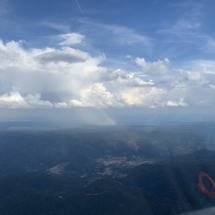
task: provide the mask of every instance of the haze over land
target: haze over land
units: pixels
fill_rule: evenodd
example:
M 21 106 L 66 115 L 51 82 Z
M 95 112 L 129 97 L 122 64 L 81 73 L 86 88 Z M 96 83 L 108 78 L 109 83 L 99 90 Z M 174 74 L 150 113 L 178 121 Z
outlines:
M 190 124 L 186 126 L 155 126 L 109 127 L 94 127 L 82 129 L 52 130 L 48 131 L 34 130 L 23 131 L 18 130 L 0 131 L 0 212 L 5 215 L 50 214 L 77 214 L 81 215 L 88 214 L 114 214 L 131 215 L 143 214 L 152 215 L 179 214 L 214 206 L 215 202 L 214 198 L 201 191 L 198 186 L 199 173 L 204 172 L 215 178 L 215 155 L 213 151 L 208 151 L 209 147 L 214 147 L 214 123 L 209 126 Z M 204 185 L 208 190 L 212 189 L 209 181 L 204 180 Z

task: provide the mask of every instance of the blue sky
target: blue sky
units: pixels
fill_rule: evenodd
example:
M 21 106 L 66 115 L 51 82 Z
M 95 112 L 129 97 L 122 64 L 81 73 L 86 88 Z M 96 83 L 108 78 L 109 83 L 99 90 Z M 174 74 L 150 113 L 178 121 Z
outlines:
M 137 108 L 162 109 L 175 108 L 175 110 L 188 109 L 192 112 L 199 111 L 213 110 L 215 103 L 214 93 L 215 89 L 215 29 L 213 25 L 215 2 L 211 0 L 185 1 L 162 0 L 148 1 L 132 0 L 112 0 L 106 1 L 90 0 L 64 0 L 60 1 L 50 0 L 0 0 L 0 108 L 13 109 L 36 109 L 40 108 L 61 109 L 77 107 L 106 108 Z
M 1 0 L 1 39 L 5 41 L 12 40 L 25 40 L 26 46 L 43 47 L 49 45 L 54 47 L 57 41 L 50 41 L 50 37 L 60 34 L 74 32 L 78 32 L 86 36 L 86 44 L 82 44 L 82 50 L 98 52 L 106 55 L 112 58 L 121 58 L 128 54 L 136 56 L 142 55 L 149 60 L 156 60 L 160 58 L 170 57 L 173 62 L 177 63 L 183 61 L 199 59 L 213 60 L 213 49 L 207 46 L 214 43 L 213 37 L 214 33 L 213 23 L 214 13 L 213 9 L 215 5 L 214 1 L 168 1 L 164 0 L 160 1 L 115 1 L 106 1 L 108 2 L 79 0 L 78 2 L 81 8 L 81 12 L 75 0 L 71 1 L 66 0 L 62 1 L 28 1 L 24 0 L 12 1 Z

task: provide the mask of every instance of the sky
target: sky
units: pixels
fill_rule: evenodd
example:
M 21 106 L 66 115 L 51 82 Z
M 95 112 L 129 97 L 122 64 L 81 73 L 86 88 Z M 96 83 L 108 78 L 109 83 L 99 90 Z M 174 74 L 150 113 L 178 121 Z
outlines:
M 214 25 L 215 15 L 214 10 L 215 4 L 213 0 L 178 1 L 174 0 L 110 0 L 106 1 L 90 0 L 0 0 L 0 109 L 4 110 L 0 115 L 0 120 L 7 113 L 15 112 L 16 118 L 23 118 L 23 113 L 30 110 L 32 116 L 40 110 L 48 109 L 48 112 L 55 114 L 59 109 L 62 113 L 73 109 L 90 108 L 105 111 L 116 109 L 118 113 L 131 113 L 138 109 L 138 114 L 142 114 L 140 110 L 157 112 L 192 113 L 214 113 L 215 101 L 215 30 Z

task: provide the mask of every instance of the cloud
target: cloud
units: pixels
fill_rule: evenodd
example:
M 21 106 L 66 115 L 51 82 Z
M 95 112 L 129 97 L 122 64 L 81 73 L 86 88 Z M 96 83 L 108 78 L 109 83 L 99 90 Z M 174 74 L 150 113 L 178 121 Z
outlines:
M 145 62 L 147 61 L 143 58 L 139 58 L 139 57 L 135 59 L 136 64 L 142 67 L 144 73 L 150 75 L 155 75 L 164 74 L 168 72 L 169 68 L 169 66 L 170 62 L 168 58 L 166 58 L 163 60 L 159 60 L 155 62 Z
M 201 24 L 200 23 L 196 21 L 192 21 L 189 19 L 181 18 L 173 25 L 163 29 L 158 30 L 158 33 L 163 34 L 169 34 L 173 36 L 173 35 L 177 37 L 191 36 L 194 35 L 194 31 L 199 28 L 200 28 Z
M 27 96 L 23 97 L 19 94 L 21 93 L 14 91 L 16 92 L 12 92 L 9 94 L 4 94 L 1 96 L 0 97 L 0 108 L 25 108 L 46 107 L 53 107 L 53 105 L 48 101 L 44 101 L 40 100 L 40 94 L 34 94 L 36 95 L 28 94 Z
M 171 107 L 185 107 L 189 105 L 187 104 L 184 102 L 183 103 L 183 98 L 181 98 L 180 101 L 167 101 L 165 105 Z
M 124 58 L 128 59 L 132 59 L 132 56 L 130 55 L 126 55 L 126 57 Z
M 47 21 L 43 21 L 43 22 L 38 23 L 38 25 L 47 27 L 58 30 L 58 31 L 63 32 L 70 32 L 70 28 L 69 25 L 63 24 L 62 23 L 60 24 Z
M 129 47 L 136 50 L 140 48 L 141 47 L 143 53 L 143 51 L 148 54 L 153 52 L 152 51 L 153 47 L 153 43 L 152 39 L 148 36 L 142 33 L 140 33 L 131 28 L 119 25 L 103 24 L 96 22 L 89 22 L 88 21 L 89 25 L 86 29 L 81 29 L 81 32 L 85 32 L 87 36 L 86 40 L 90 41 L 91 45 L 98 46 L 98 44 L 101 50 L 101 44 L 105 45 L 106 49 L 105 47 L 106 52 L 108 51 L 107 47 L 110 47 L 115 50 L 118 51 L 118 49 L 125 49 L 125 47 Z
M 154 107 L 155 102 L 156 103 L 156 105 L 161 98 L 162 98 L 165 93 L 165 90 L 160 88 L 153 87 L 147 88 L 141 88 L 133 87 L 135 88 L 127 89 L 121 93 L 121 97 L 123 100 L 125 104 L 132 106 L 152 107 Z M 159 106 L 161 106 L 160 104 Z
M 96 83 L 84 89 L 80 92 L 80 101 L 76 100 L 72 100 L 71 99 L 70 104 L 74 106 L 78 106 L 99 107 L 116 106 L 120 106 L 120 104 L 114 99 L 114 95 L 112 94 L 108 91 L 107 90 L 102 83 Z
M 213 38 L 209 37 L 207 37 L 207 45 L 209 50 L 213 50 L 214 52 L 215 44 L 215 40 Z
M 141 71 L 136 72 L 101 66 L 101 64 L 105 59 L 104 55 L 98 56 L 93 56 L 89 53 L 67 46 L 57 48 L 47 47 L 39 49 L 35 48 L 31 48 L 27 50 L 23 48 L 24 41 L 10 41 L 6 43 L 0 40 L 0 108 L 54 108 L 89 107 L 103 108 L 110 107 L 127 107 L 134 106 L 155 108 L 156 107 L 183 107 L 201 105 L 214 105 L 215 65 L 215 61 L 198 61 L 190 63 L 190 69 L 181 68 L 177 69 L 170 68 L 170 61 L 167 59 L 148 62 L 144 58 L 138 57 L 135 60 L 137 70 L 141 67 Z
M 3 16 L 7 14 L 9 10 L 11 10 L 9 6 L 9 5 L 8 1 L 4 0 L 0 0 L 0 16 Z
M 141 43 L 147 46 L 149 46 L 151 45 L 151 41 L 150 40 L 147 36 L 143 35 L 141 35 L 137 33 L 133 30 L 125 27 L 119 26 L 109 26 L 109 29 L 118 37 L 116 38 L 119 44 L 123 45 L 125 44 L 130 45 L 138 43 Z
M 171 19 L 163 24 L 157 32 L 160 36 L 164 36 L 163 40 L 165 41 L 163 42 L 169 42 L 177 44 L 177 43 L 183 45 L 184 43 L 193 44 L 193 43 L 198 44 L 202 40 L 201 36 L 202 38 L 201 28 L 203 24 L 201 19 L 200 18 L 201 13 L 202 15 L 203 9 L 203 8 L 201 4 L 192 1 L 188 1 L 188 2 L 173 3 L 172 6 L 177 8 L 177 13 L 182 14 L 178 17 L 176 16 Z
M 196 22 L 192 21 L 194 22 L 187 21 L 189 20 L 179 19 L 181 20 L 178 20 L 176 24 L 175 24 L 173 28 L 176 30 L 174 31 L 179 31 L 190 30 L 195 29 L 200 27 L 200 23 Z
M 69 33 L 65 34 L 61 34 L 56 37 L 56 39 L 62 41 L 58 44 L 61 46 L 68 46 L 81 43 L 84 40 L 85 36 L 78 33 Z
M 85 53 L 78 50 L 73 49 L 69 48 L 61 50 L 56 50 L 47 52 L 40 55 L 38 55 L 34 58 L 36 59 L 42 63 L 58 63 L 62 62 L 69 63 L 83 62 L 87 60 L 89 58 L 88 54 Z
M 198 61 L 193 61 L 192 63 L 192 67 L 196 69 L 194 70 L 199 70 L 203 72 L 205 74 L 215 74 L 215 61 L 211 60 L 196 60 Z

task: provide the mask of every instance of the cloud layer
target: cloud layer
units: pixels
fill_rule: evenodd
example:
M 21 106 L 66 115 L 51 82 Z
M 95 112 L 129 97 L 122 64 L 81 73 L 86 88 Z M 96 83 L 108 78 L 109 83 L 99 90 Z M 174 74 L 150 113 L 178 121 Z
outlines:
M 111 107 L 124 107 L 135 106 L 155 108 L 158 107 L 184 107 L 201 105 L 214 105 L 215 75 L 215 61 L 197 61 L 191 63 L 189 69 L 177 68 L 171 68 L 171 64 L 169 59 L 157 60 L 153 62 L 149 62 L 141 56 L 134 59 L 133 62 L 139 70 L 139 72 L 133 72 L 120 69 L 114 69 L 102 66 L 101 63 L 106 60 L 104 56 L 93 56 L 89 53 L 77 49 L 71 48 L 71 45 L 83 42 L 85 36 L 75 33 L 63 34 L 56 37 L 59 42 L 59 48 L 45 47 L 42 49 L 33 48 L 27 49 L 23 48 L 23 41 L 11 41 L 6 43 L 0 40 L 0 108 L 68 108 L 73 106 L 102 108 Z

